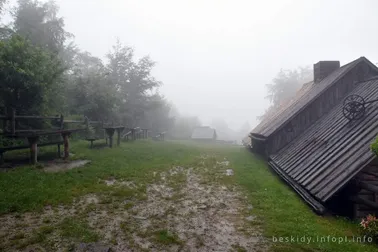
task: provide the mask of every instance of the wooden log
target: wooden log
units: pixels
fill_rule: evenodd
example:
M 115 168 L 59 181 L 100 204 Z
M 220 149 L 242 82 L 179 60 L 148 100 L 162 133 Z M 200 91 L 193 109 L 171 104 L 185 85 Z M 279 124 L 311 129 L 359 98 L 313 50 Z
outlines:
M 36 136 L 30 136 L 32 137 L 28 137 L 28 141 L 30 146 L 30 152 L 31 164 L 35 165 L 38 161 L 37 159 L 38 153 L 38 145 L 37 147 L 38 138 L 40 137 Z
M 364 189 L 368 190 L 375 193 L 378 193 L 378 186 L 372 185 L 368 183 L 364 182 L 360 182 L 358 183 L 359 187 L 360 187 Z
M 372 207 L 374 209 L 378 209 L 378 203 L 368 200 L 362 198 L 357 196 L 353 196 L 355 197 L 351 197 L 350 200 L 357 203 L 363 204 L 367 206 Z

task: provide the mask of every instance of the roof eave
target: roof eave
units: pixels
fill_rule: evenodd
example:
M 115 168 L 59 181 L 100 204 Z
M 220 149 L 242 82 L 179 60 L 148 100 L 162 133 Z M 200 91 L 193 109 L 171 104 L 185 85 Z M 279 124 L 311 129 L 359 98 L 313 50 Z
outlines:
M 272 160 L 270 159 L 268 163 L 273 170 L 300 195 L 309 206 L 318 214 L 323 215 L 326 211 L 326 209 L 321 202 L 316 199 L 303 188 L 287 175 L 283 172 L 282 172 L 280 167 Z

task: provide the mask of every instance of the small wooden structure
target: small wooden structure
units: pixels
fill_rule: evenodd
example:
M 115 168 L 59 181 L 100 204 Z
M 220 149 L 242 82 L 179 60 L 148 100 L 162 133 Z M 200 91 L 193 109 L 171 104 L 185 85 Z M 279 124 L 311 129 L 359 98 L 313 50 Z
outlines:
M 289 101 L 267 116 L 250 134 L 250 142 L 244 141 L 244 145 L 267 158 L 271 168 L 299 194 L 317 213 L 322 214 L 329 210 L 333 210 L 340 206 L 335 212 L 347 209 L 351 216 L 360 217 L 368 213 L 378 213 L 378 171 L 377 158 L 370 149 L 370 145 L 376 137 L 378 132 L 378 68 L 366 58 L 362 57 L 341 67 L 339 62 L 333 62 L 321 61 L 314 65 L 314 81 L 304 84 L 301 90 Z
M 193 131 L 191 137 L 192 140 L 206 142 L 215 142 L 217 138 L 217 134 L 216 130 L 208 126 L 202 126 L 200 127 L 196 127 Z

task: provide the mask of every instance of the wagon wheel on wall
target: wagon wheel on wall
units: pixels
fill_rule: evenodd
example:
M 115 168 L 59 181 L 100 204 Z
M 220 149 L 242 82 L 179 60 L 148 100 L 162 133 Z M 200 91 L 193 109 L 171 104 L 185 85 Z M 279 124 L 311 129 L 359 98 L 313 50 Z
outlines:
M 358 120 L 362 118 L 365 114 L 365 103 L 364 98 L 358 95 L 351 95 L 347 97 L 346 97 L 344 101 L 343 112 L 344 117 L 350 120 Z

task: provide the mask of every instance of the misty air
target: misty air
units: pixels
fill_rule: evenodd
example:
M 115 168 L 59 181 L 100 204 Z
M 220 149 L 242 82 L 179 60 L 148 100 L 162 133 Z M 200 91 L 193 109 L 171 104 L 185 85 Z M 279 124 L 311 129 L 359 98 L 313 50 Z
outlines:
M 238 0 L 183 0 L 0 0 L 0 223 L 0 251 L 75 251 L 79 252 L 168 251 L 330 251 L 378 251 L 378 36 L 376 32 L 378 2 L 374 0 L 319 1 L 281 0 L 254 1 Z

